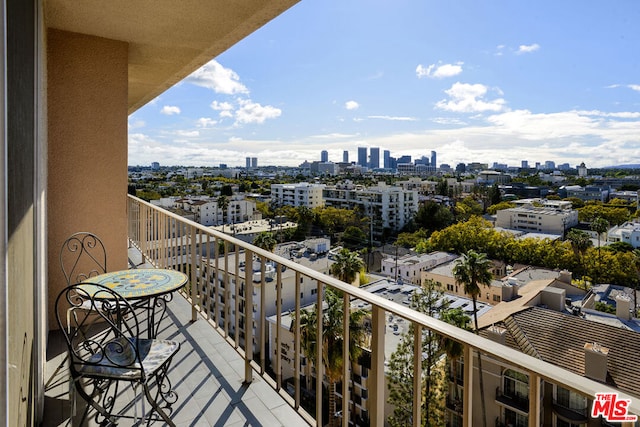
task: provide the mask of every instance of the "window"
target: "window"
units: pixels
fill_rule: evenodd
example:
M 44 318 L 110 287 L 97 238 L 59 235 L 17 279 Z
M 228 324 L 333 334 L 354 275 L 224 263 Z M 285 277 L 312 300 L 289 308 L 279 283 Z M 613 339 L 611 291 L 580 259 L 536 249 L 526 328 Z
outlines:
M 508 369 L 503 372 L 503 391 L 505 396 L 517 398 L 527 398 L 529 394 L 529 386 L 528 382 L 529 380 L 527 375 L 517 371 Z
M 504 418 L 506 426 L 523 427 L 528 427 L 528 416 L 520 414 L 514 411 L 505 408 L 504 413 Z
M 556 403 L 559 405 L 569 409 L 574 410 L 580 413 L 586 413 L 587 407 L 587 401 L 586 397 L 563 388 L 557 386 L 556 391 Z
M 585 425 L 583 424 L 576 424 L 568 422 L 559 418 L 556 418 L 556 427 L 582 427 Z
M 501 299 L 500 295 L 493 295 L 493 301 L 496 302 L 500 302 L 501 300 Z

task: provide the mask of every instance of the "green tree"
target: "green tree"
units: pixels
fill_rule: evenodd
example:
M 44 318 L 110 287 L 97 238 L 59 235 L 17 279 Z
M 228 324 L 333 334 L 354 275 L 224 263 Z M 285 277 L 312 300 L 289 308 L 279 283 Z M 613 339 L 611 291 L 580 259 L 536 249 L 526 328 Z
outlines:
M 344 363 L 350 363 L 343 360 L 343 347 L 344 339 L 343 320 L 345 315 L 344 311 L 343 296 L 328 287 L 323 295 L 327 306 L 320 315 L 316 304 L 311 310 L 300 310 L 300 333 L 302 350 L 307 359 L 317 367 L 322 363 L 328 384 L 329 396 L 329 427 L 337 426 L 336 407 L 336 384 L 341 381 Z M 365 339 L 364 319 L 367 312 L 361 309 L 353 310 L 348 314 L 349 318 L 349 356 L 351 362 L 359 359 Z M 322 361 L 317 361 L 317 333 L 319 318 L 322 323 Z
M 481 292 L 479 285 L 489 286 L 492 279 L 491 266 L 491 262 L 484 253 L 478 253 L 470 249 L 467 253 L 462 255 L 454 264 L 453 273 L 456 283 L 464 285 L 464 290 L 467 295 L 471 296 L 473 305 L 474 330 L 477 335 L 479 333 L 477 311 L 477 298 Z M 480 387 L 483 422 L 484 427 L 487 425 L 482 363 L 481 355 L 478 351 L 479 382 Z
M 597 249 L 598 249 L 598 261 L 599 266 L 596 270 L 597 273 L 602 265 L 601 261 L 601 238 L 602 234 L 609 230 L 609 221 L 601 217 L 597 217 L 591 222 L 590 226 L 591 230 L 597 232 L 598 245 Z
M 495 215 L 498 210 L 508 209 L 513 208 L 517 205 L 516 204 L 512 202 L 504 201 L 506 202 L 501 202 L 492 205 L 487 208 L 487 212 L 491 215 Z
M 330 267 L 330 273 L 344 282 L 352 284 L 364 266 L 363 261 L 359 258 L 358 254 L 343 247 L 337 254 L 334 262 Z
M 412 407 L 413 397 L 416 391 L 414 387 L 414 366 L 415 326 L 410 324 L 408 330 L 402 335 L 399 345 L 390 357 L 387 375 L 387 385 L 389 392 L 388 402 L 394 407 L 393 413 L 386 419 L 391 427 L 413 425 L 413 414 Z M 421 368 L 422 372 L 420 394 L 421 392 L 422 418 L 419 424 L 423 426 L 440 426 L 444 424 L 444 409 L 442 403 L 444 395 L 443 366 L 440 362 L 442 355 L 448 351 L 444 339 L 430 330 L 422 331 L 421 341 Z M 433 316 L 437 314 L 440 318 L 454 321 L 458 320 L 462 323 L 467 323 L 469 319 L 461 310 L 457 309 L 467 321 L 462 320 L 452 312 L 447 303 L 442 303 L 442 293 L 434 281 L 427 281 L 421 289 L 412 294 L 410 307 L 415 310 Z
M 635 318 L 637 315 L 638 302 L 637 301 L 638 286 L 640 281 L 640 249 L 636 249 L 632 252 L 633 260 L 633 264 L 635 268 L 636 272 L 636 276 L 633 282 L 634 294 L 634 303 L 633 314 Z
M 422 204 L 421 204 L 413 219 L 416 227 L 426 230 L 429 234 L 436 230 L 443 229 L 452 224 L 455 218 L 451 211 L 446 207 L 433 201 L 428 201 Z
M 568 231 L 566 236 L 567 240 L 571 243 L 571 247 L 578 261 L 578 266 L 580 267 L 582 274 L 584 274 L 585 268 L 583 262 L 584 255 L 587 250 L 592 244 L 591 240 L 589 236 L 586 232 L 574 228 Z
M 348 226 L 345 230 L 342 236 L 342 241 L 345 247 L 349 249 L 356 249 L 361 248 L 367 245 L 368 241 L 368 237 L 366 233 L 359 227 L 355 226 Z
M 258 247 L 266 250 L 272 252 L 275 248 L 277 244 L 277 241 L 272 233 L 267 231 L 263 231 L 257 235 L 254 239 L 253 244 Z

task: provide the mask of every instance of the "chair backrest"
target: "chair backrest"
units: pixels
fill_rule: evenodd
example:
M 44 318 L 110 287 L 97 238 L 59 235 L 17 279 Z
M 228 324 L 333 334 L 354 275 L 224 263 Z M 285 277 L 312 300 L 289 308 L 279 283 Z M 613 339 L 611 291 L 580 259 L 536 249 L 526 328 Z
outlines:
M 134 378 L 143 378 L 144 374 L 140 356 L 141 353 L 137 339 L 140 335 L 140 327 L 137 316 L 129 302 L 115 291 L 103 285 L 83 282 L 67 286 L 58 296 L 55 304 L 56 318 L 61 331 L 64 335 L 70 357 L 70 370 L 74 377 L 82 376 L 116 378 L 121 378 L 128 375 Z M 70 324 L 66 325 L 67 320 Z
M 86 232 L 78 232 L 70 236 L 63 244 L 60 253 L 60 262 L 62 270 L 68 285 L 72 283 L 81 282 L 100 274 L 106 273 L 107 269 L 107 259 L 105 247 L 99 237 L 92 233 Z

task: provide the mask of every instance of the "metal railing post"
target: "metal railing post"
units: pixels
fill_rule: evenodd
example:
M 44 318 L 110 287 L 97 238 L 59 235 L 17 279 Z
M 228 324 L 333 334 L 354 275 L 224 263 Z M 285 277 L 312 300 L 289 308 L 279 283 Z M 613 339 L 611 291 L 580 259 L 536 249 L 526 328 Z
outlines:
M 251 269 L 252 253 L 249 251 L 245 251 L 245 307 L 244 311 L 245 317 L 244 327 L 245 359 L 245 383 L 248 384 L 252 382 L 252 369 L 251 362 L 253 358 L 253 284 L 251 275 L 252 267 Z
M 385 311 L 381 307 L 373 306 L 372 311 L 372 328 L 371 351 L 371 371 L 370 390 L 369 394 L 370 398 L 370 418 L 372 427 L 383 427 L 385 418 L 384 410 L 385 404 L 385 371 L 384 367 L 385 347 Z
M 418 427 L 422 425 L 422 327 L 418 324 L 414 324 L 414 362 L 413 385 L 414 392 L 413 395 L 413 426 Z M 430 393 L 428 389 L 426 393 Z
M 463 427 L 473 427 L 473 384 L 473 348 L 466 344 L 464 344 L 463 357 L 464 361 L 463 372 L 463 381 L 464 385 L 463 392 Z

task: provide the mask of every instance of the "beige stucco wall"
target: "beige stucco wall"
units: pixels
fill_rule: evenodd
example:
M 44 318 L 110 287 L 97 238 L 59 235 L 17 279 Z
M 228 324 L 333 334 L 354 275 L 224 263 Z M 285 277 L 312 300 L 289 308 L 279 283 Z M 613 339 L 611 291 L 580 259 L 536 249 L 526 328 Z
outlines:
M 100 236 L 106 246 L 108 271 L 127 267 L 127 214 L 126 210 L 127 178 L 127 98 L 128 76 L 128 45 L 122 42 L 50 29 L 47 34 L 48 160 L 48 183 L 47 190 L 48 228 L 49 328 L 56 328 L 53 307 L 57 294 L 66 284 L 59 265 L 59 252 L 64 239 L 76 231 L 91 231 Z

